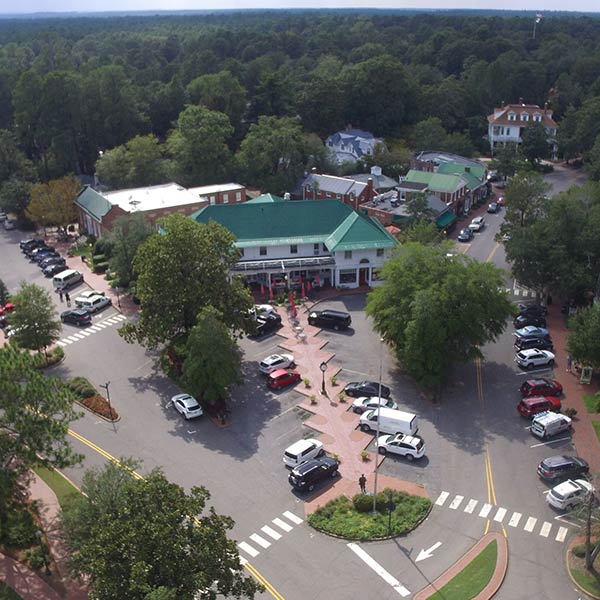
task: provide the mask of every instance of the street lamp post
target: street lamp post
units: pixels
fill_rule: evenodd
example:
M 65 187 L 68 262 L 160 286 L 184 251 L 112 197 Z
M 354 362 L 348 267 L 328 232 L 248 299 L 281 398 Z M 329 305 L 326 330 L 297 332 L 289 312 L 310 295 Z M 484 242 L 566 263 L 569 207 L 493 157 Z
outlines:
M 110 417 L 113 424 L 113 428 L 115 428 L 115 424 L 113 418 L 113 412 L 111 404 L 109 388 L 110 384 L 109 380 L 105 385 L 100 384 L 100 387 L 106 390 L 107 398 L 107 399 L 109 406 Z
M 377 414 L 377 421 L 376 440 L 377 454 L 375 458 L 374 473 L 374 481 L 373 504 L 372 509 L 373 513 L 376 513 L 377 483 L 378 485 L 378 461 L 379 449 L 378 444 L 380 433 L 380 412 L 381 406 L 382 384 L 382 372 L 383 350 L 384 339 L 380 337 L 379 367 L 379 380 Z
M 325 385 L 325 373 L 327 369 L 327 365 L 328 366 L 326 362 L 322 362 L 320 365 L 320 369 L 322 373 L 322 387 L 321 391 L 322 395 L 326 396 L 327 395 Z
M 117 286 L 114 288 L 117 296 L 117 304 L 119 308 L 121 308 L 120 299 L 120 290 L 119 286 Z

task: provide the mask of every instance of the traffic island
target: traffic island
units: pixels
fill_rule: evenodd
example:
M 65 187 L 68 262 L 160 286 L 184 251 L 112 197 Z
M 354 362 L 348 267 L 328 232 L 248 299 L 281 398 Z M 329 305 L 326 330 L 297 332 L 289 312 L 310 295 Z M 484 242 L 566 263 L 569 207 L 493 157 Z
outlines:
M 573 582 L 578 588 L 591 597 L 600 600 L 600 575 L 585 568 L 585 545 L 582 538 L 578 538 L 571 544 L 567 553 L 567 569 L 570 577 Z M 600 539 L 592 543 L 592 550 L 600 541 Z
M 355 541 L 368 541 L 385 539 L 408 533 L 416 528 L 428 516 L 432 503 L 428 498 L 386 488 L 376 496 L 376 512 L 373 512 L 373 496 L 369 494 L 356 494 L 351 499 L 344 495 L 331 500 L 308 516 L 308 523 L 314 528 L 329 535 Z
M 496 594 L 504 579 L 508 565 L 508 546 L 506 538 L 498 533 L 487 533 L 456 563 L 431 584 L 415 595 L 415 600 L 489 600 Z

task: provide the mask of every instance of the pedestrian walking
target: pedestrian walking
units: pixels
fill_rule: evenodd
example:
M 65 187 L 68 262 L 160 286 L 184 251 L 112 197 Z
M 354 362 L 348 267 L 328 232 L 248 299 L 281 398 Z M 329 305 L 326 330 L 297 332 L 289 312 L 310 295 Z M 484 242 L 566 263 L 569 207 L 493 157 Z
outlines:
M 72 306 L 71 305 L 71 301 L 70 296 L 68 292 L 65 293 L 65 298 L 67 306 L 68 307 Z
M 569 374 L 571 372 L 572 368 L 572 360 L 569 354 L 566 357 L 566 370 Z
M 361 493 L 365 494 L 366 492 L 366 478 L 364 474 L 361 474 L 360 478 L 359 479 L 359 484 L 361 492 Z
M 62 290 L 59 290 L 59 295 L 60 301 L 62 304 L 63 300 L 63 294 Z

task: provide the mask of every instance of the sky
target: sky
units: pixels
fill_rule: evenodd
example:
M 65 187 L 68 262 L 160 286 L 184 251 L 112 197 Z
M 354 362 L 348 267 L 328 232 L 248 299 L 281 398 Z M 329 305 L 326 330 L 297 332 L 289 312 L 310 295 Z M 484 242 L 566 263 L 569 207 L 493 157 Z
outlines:
M 178 10 L 240 9 L 263 8 L 276 9 L 299 8 L 434 8 L 451 9 L 455 8 L 521 10 L 546 11 L 559 10 L 600 12 L 600 0 L 572 0 L 568 2 L 561 0 L 409 0 L 254 0 L 87 0 L 83 2 L 79 0 L 21 0 L 17 2 L 10 0 L 0 0 L 0 14 L 47 12 L 94 12 L 117 11 Z

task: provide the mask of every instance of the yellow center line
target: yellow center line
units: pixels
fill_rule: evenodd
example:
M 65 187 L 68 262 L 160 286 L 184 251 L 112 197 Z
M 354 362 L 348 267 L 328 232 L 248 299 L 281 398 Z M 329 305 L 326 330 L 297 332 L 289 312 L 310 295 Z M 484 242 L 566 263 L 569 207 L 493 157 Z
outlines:
M 119 466 L 132 474 L 134 478 L 141 480 L 145 478 L 135 471 L 131 469 L 121 461 L 100 447 L 81 435 L 70 429 L 67 432 L 73 437 L 108 460 Z M 262 584 L 269 593 L 277 600 L 284 600 L 284 597 L 260 574 L 256 568 L 245 562 L 244 566 L 258 582 Z M 198 526 L 201 522 L 194 516 L 194 520 Z
M 492 260 L 500 245 L 500 243 L 498 242 L 496 242 L 494 247 L 486 259 L 485 263 L 486 262 L 490 262 Z

